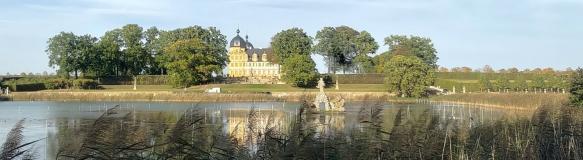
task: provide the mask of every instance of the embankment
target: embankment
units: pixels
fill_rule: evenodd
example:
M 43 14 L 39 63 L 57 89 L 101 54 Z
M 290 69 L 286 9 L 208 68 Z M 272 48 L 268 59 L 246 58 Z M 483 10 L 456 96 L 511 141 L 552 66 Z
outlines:
M 238 102 L 261 101 L 299 101 L 305 98 L 311 99 L 315 96 L 317 92 L 276 92 L 269 94 L 241 93 L 237 94 L 210 94 L 204 93 L 182 92 L 158 91 L 135 91 L 119 92 L 114 92 L 15 92 L 10 95 L 10 100 L 19 101 L 164 101 L 187 102 Z M 367 98 L 378 98 L 389 95 L 387 93 L 377 92 L 332 92 L 326 94 L 329 96 L 340 96 L 347 101 L 359 101 L 364 100 Z

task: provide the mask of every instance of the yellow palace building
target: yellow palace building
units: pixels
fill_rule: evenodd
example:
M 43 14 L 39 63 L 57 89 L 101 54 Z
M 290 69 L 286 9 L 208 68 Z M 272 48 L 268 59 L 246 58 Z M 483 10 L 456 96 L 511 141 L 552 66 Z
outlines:
M 229 53 L 229 62 L 227 66 L 227 76 L 231 78 L 240 78 L 243 83 L 277 83 L 280 77 L 279 70 L 279 64 L 273 63 L 273 51 L 269 48 L 254 48 L 251 42 L 248 41 L 248 36 L 246 36 L 244 40 L 239 34 L 241 32 L 237 28 L 237 35 L 230 41 L 228 55 Z

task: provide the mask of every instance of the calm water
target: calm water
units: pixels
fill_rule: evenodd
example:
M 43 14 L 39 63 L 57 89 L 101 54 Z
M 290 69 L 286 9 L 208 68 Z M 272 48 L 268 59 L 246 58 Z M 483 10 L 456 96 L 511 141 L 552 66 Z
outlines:
M 59 131 L 84 125 L 90 125 L 92 121 L 100 116 L 106 110 L 119 104 L 120 112 L 134 113 L 132 119 L 139 121 L 149 121 L 150 117 L 157 115 L 163 115 L 171 122 L 181 116 L 184 111 L 193 108 L 205 113 L 206 122 L 221 127 L 225 133 L 231 133 L 238 138 L 243 138 L 244 132 L 235 128 L 240 127 L 245 127 L 249 111 L 253 108 L 259 113 L 259 123 L 265 123 L 270 120 L 279 125 L 281 130 L 286 130 L 286 126 L 299 110 L 299 103 L 268 102 L 250 103 L 185 103 L 155 102 L 0 102 L 0 144 L 4 143 L 6 135 L 17 121 L 25 118 L 25 125 L 24 134 L 26 142 L 39 139 L 46 138 L 35 145 L 41 159 L 53 159 L 57 149 Z M 383 105 L 383 127 L 386 131 L 391 129 L 395 116 L 399 109 L 404 109 L 406 116 L 418 116 L 425 112 L 429 111 L 431 115 L 450 120 L 459 121 L 469 121 L 467 128 L 488 121 L 496 120 L 505 114 L 501 110 L 484 109 L 468 106 L 445 104 L 429 104 L 395 105 L 387 103 Z M 320 126 L 318 132 L 328 132 L 332 131 L 341 132 L 355 129 L 359 127 L 359 110 L 366 105 L 361 102 L 347 103 L 346 113 L 333 113 L 322 114 L 313 122 Z

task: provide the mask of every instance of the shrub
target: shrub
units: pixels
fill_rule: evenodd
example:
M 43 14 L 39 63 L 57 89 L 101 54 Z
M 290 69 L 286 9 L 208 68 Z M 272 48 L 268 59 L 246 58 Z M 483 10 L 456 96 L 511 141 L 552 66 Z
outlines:
M 571 78 L 569 93 L 570 91 L 571 97 L 570 97 L 572 105 L 583 107 L 583 68 L 578 68 L 574 74 L 572 76 L 572 80 Z
M 90 79 L 75 79 L 77 80 L 73 80 L 72 83 L 73 88 L 78 89 L 99 89 L 99 85 L 97 81 Z
M 18 84 L 14 83 L 7 86 L 9 87 L 11 91 L 37 91 L 46 89 L 44 83 L 36 83 Z
M 66 79 L 58 78 L 60 79 L 55 79 L 47 80 L 47 82 L 45 82 L 45 87 L 48 89 L 67 89 L 71 87 L 72 85 L 70 80 Z

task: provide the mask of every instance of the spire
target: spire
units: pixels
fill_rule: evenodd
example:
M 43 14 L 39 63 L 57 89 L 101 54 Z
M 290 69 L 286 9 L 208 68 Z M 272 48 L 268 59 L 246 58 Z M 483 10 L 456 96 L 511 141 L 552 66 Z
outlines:
M 245 37 L 245 41 L 248 42 L 248 35 L 246 33 Z
M 239 35 L 240 31 L 238 27 L 236 31 L 237 35 Z

